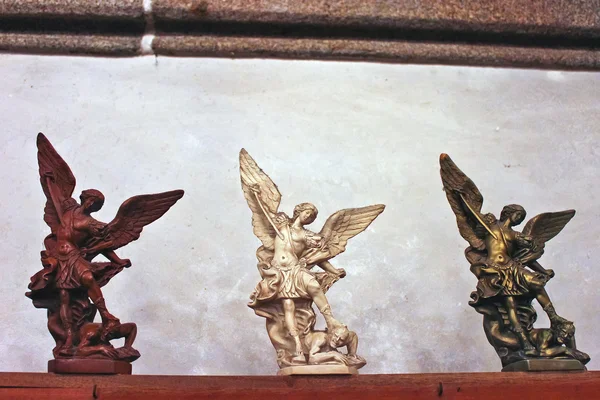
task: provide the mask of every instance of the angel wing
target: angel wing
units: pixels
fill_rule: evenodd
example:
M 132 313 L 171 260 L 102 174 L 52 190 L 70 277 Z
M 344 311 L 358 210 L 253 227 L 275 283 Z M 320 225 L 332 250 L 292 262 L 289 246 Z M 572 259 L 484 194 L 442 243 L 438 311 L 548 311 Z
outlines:
M 252 218 L 253 232 L 261 241 L 266 249 L 274 250 L 274 239 L 277 234 L 275 230 L 269 221 L 269 216 L 262 210 L 257 197 L 258 196 L 264 207 L 266 212 L 272 215 L 277 214 L 279 205 L 281 200 L 281 195 L 276 185 L 258 165 L 245 149 L 241 149 L 239 157 L 242 188 L 247 202 L 253 214 Z M 253 187 L 257 187 L 259 192 L 252 190 Z
M 38 160 L 40 180 L 42 188 L 47 200 L 44 210 L 44 220 L 51 229 L 54 234 L 60 225 L 60 220 L 53 203 L 48 185 L 48 179 L 51 179 L 58 189 L 59 197 L 57 200 L 61 202 L 72 197 L 76 182 L 75 178 L 71 170 L 67 164 L 57 152 L 47 138 L 40 132 L 37 137 L 37 145 L 38 151 L 37 156 Z
M 575 215 L 575 210 L 564 210 L 566 211 L 543 213 L 538 215 L 529 220 L 525 226 L 521 234 L 528 238 L 529 241 L 527 245 L 518 245 L 517 249 L 513 256 L 524 264 L 530 266 L 540 258 L 544 253 L 545 243 L 555 237 Z
M 555 237 L 566 225 L 573 217 L 575 214 L 575 210 L 564 210 L 566 211 L 542 213 L 534 217 L 527 222 L 522 232 L 524 235 L 531 236 L 539 244 L 543 244 Z
M 104 228 L 102 237 L 93 239 L 90 243 L 86 243 L 86 247 L 96 246 L 102 243 L 108 243 L 106 247 L 114 250 L 124 246 L 133 241 L 138 239 L 144 227 L 158 219 L 168 211 L 184 194 L 184 190 L 176 190 L 162 193 L 136 196 L 130 198 L 121 205 L 114 219 Z M 95 254 L 88 254 L 88 259 L 94 258 Z
M 467 208 L 461 196 L 468 202 L 475 212 L 480 213 L 483 203 L 483 197 L 474 182 L 461 171 L 447 154 L 440 154 L 440 173 L 445 193 L 452 210 L 456 216 L 457 223 L 459 231 L 462 237 L 469 242 L 470 246 L 475 249 L 480 251 L 485 249 L 485 242 L 484 244 L 485 233 L 480 229 L 481 225 Z M 491 215 L 486 217 L 491 218 Z
M 309 249 L 301 256 L 305 258 L 308 265 L 312 265 L 330 259 L 343 252 L 349 239 L 364 231 L 373 221 L 385 209 L 385 205 L 372 205 L 366 207 L 340 210 L 329 217 L 319 234 L 323 239 L 323 245 L 318 249 Z

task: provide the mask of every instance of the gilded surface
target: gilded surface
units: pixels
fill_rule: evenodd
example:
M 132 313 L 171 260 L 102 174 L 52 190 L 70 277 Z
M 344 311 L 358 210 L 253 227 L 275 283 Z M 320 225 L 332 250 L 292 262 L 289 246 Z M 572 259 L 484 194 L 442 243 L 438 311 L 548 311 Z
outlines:
M 586 364 L 591 358 L 577 349 L 575 341 L 575 328 L 572 322 L 558 315 L 545 288 L 546 284 L 554 275 L 554 271 L 543 267 L 538 261 L 544 252 L 545 243 L 557 235 L 575 214 L 575 210 L 569 210 L 539 214 L 528 221 L 521 232 L 513 229 L 524 221 L 526 213 L 522 206 L 515 204 L 505 205 L 498 220 L 492 213 L 482 214 L 483 197 L 475 184 L 458 168 L 447 154 L 441 154 L 440 161 L 442 182 L 449 203 L 455 215 L 460 234 L 471 245 L 465 249 L 465 256 L 471 264 L 471 271 L 478 279 L 476 290 L 472 292 L 470 305 L 483 315 L 483 326 L 488 340 L 496 350 L 504 366 L 523 360 L 543 358 L 571 358 Z M 536 299 L 552 323 L 549 329 L 533 328 L 538 315 L 531 304 Z

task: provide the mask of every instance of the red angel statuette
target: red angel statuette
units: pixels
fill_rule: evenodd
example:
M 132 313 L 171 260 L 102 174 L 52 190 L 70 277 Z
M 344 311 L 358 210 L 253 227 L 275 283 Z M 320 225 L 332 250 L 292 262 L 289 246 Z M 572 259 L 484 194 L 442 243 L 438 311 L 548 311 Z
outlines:
M 47 200 L 44 210 L 44 220 L 51 229 L 51 234 L 44 239 L 45 250 L 41 252 L 42 270 L 32 276 L 26 296 L 31 298 L 35 307 L 48 309 L 48 327 L 56 343 L 53 353 L 56 360 L 49 364 L 49 368 L 58 372 L 120 372 L 111 370 L 102 370 L 102 360 L 110 360 L 103 368 L 115 368 L 114 361 L 124 361 L 129 366 L 119 371 L 126 373 L 131 371 L 130 362 L 138 358 L 140 353 L 132 347 L 137 329 L 135 323 L 122 323 L 108 311 L 101 289 L 115 275 L 131 265 L 130 260 L 120 258 L 114 251 L 139 238 L 144 227 L 161 217 L 184 195 L 183 189 L 155 194 L 134 196 L 125 201 L 120 207 L 115 218 L 108 225 L 95 219 L 90 214 L 101 209 L 105 198 L 100 191 L 93 189 L 84 190 L 81 194 L 79 204 L 72 196 L 76 181 L 69 167 L 43 134 L 39 132 L 37 139 L 39 172 L 42 188 Z M 125 338 L 124 347 L 114 348 L 109 341 L 118 338 Z M 71 367 L 61 371 L 56 370 L 63 360 L 69 360 Z M 95 257 L 102 254 L 109 262 L 94 262 Z M 100 314 L 102 324 L 94 323 L 96 311 Z M 79 370 L 73 371 L 74 360 L 79 360 Z M 80 361 L 94 359 L 91 367 Z

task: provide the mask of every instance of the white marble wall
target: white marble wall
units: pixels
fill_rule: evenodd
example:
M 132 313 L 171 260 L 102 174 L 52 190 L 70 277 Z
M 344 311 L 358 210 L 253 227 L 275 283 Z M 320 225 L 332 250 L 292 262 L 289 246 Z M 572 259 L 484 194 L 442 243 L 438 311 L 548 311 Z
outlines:
M 0 371 L 44 371 L 54 343 L 45 327 L 45 312 L 34 308 L 24 295 L 30 276 L 38 270 L 40 245 L 48 230 L 42 219 L 43 196 L 37 177 L 35 134 L 42 130 L 71 166 L 78 180 L 77 192 L 90 187 L 102 190 L 108 198 L 97 219 L 109 222 L 123 199 L 135 194 L 183 188 L 187 195 L 165 216 L 145 230 L 140 240 L 118 252 L 135 264 L 115 278 L 105 289 L 106 304 L 123 321 L 135 321 L 139 328 L 137 347 L 143 355 L 133 366 L 136 374 L 273 374 L 276 370 L 275 355 L 264 330 L 264 321 L 244 305 L 259 278 L 253 253 L 260 242 L 252 235 L 250 212 L 241 193 L 237 160 L 239 149 L 244 146 L 279 186 L 283 196 L 282 209 L 290 213 L 296 202 L 311 201 L 321 210 L 313 228 L 318 231 L 328 216 L 339 208 L 385 203 L 388 207 L 368 231 L 349 242 L 348 251 L 333 262 L 349 272 L 328 294 L 336 315 L 360 335 L 360 352 L 369 362 L 363 373 L 497 371 L 501 365 L 481 328 L 481 317 L 466 304 L 476 282 L 462 253 L 466 244 L 457 233 L 453 215 L 442 191 L 438 171 L 438 154 L 445 151 L 473 178 L 486 198 L 484 209 L 498 213 L 505 203 L 520 202 L 531 214 L 575 207 L 579 213 L 561 234 L 549 243 L 542 263 L 558 274 L 547 286 L 559 312 L 576 322 L 578 346 L 592 355 L 591 370 L 600 367 L 599 271 L 595 256 L 600 240 L 599 134 L 600 120 L 600 73 L 581 73 L 352 63 L 158 58 L 108 59 L 98 58 L 0 55 L 0 114 L 1 118 L 0 201 Z

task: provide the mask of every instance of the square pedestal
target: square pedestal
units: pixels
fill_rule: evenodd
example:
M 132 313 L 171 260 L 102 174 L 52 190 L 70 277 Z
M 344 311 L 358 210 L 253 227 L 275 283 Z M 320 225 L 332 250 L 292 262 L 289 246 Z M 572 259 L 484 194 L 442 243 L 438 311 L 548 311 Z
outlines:
M 48 372 L 60 374 L 116 374 L 131 375 L 132 371 L 132 367 L 129 362 L 103 359 L 55 359 L 48 361 Z
M 349 367 L 345 365 L 302 365 L 298 366 L 294 366 L 288 367 L 283 368 L 278 371 L 277 375 L 347 375 L 358 375 L 358 370 L 353 367 Z
M 502 369 L 502 372 L 526 372 L 559 371 L 586 371 L 585 366 L 580 361 L 573 359 L 530 359 L 528 360 L 522 360 L 509 364 Z

